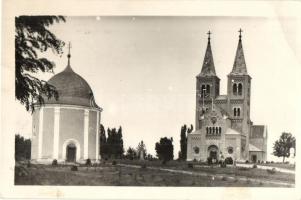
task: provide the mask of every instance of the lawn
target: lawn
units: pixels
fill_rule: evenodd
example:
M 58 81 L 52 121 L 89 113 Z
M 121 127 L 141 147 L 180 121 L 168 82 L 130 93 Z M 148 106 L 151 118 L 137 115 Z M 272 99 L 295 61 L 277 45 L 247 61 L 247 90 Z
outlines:
M 266 170 L 254 169 L 243 170 L 236 168 L 199 167 L 191 168 L 187 168 L 187 162 L 170 162 L 163 166 L 158 162 L 152 162 L 142 165 L 135 168 L 116 165 L 109 162 L 100 164 L 96 167 L 91 167 L 79 166 L 77 171 L 71 171 L 70 166 L 31 165 L 30 167 L 23 165 L 16 167 L 15 174 L 15 185 L 78 185 L 101 186 L 188 186 L 192 187 L 196 186 L 215 187 L 221 186 L 226 187 L 284 187 L 273 183 L 268 183 L 264 180 L 276 180 L 282 182 L 294 183 L 294 176 L 282 173 L 268 174 Z M 199 175 L 190 175 L 159 170 L 157 167 L 168 169 L 174 169 L 195 172 L 203 172 L 207 175 L 197 176 Z M 259 181 L 252 181 L 253 177 L 258 178 Z M 216 175 L 224 175 L 221 179 Z M 130 164 L 140 164 L 135 161 Z M 243 180 L 238 177 L 244 177 L 247 178 Z M 151 166 L 156 169 L 150 169 Z

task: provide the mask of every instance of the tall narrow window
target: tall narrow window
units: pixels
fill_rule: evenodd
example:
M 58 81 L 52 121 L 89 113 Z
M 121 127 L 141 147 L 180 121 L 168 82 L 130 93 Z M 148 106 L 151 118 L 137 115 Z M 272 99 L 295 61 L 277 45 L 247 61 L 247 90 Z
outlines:
M 243 88 L 242 87 L 242 83 L 239 83 L 238 86 L 238 95 L 242 95 L 242 92 Z
M 206 96 L 210 96 L 210 85 L 207 84 L 206 87 Z
M 237 116 L 240 116 L 240 108 L 237 108 Z
M 206 87 L 207 86 L 203 85 L 201 87 L 201 97 L 204 97 L 206 91 Z
M 212 127 L 213 133 L 214 135 L 215 133 L 215 127 Z
M 237 113 L 237 109 L 235 108 L 234 108 L 234 115 L 235 117 Z
M 208 127 L 206 127 L 206 134 L 208 134 Z
M 235 82 L 233 85 L 233 95 L 237 95 L 237 84 Z
M 221 134 L 221 127 L 219 127 L 219 134 Z
M 218 131 L 218 127 L 215 127 L 216 131 L 215 130 L 216 134 L 217 136 L 219 132 Z
M 209 134 L 213 133 L 212 132 L 212 130 L 210 126 L 209 128 Z

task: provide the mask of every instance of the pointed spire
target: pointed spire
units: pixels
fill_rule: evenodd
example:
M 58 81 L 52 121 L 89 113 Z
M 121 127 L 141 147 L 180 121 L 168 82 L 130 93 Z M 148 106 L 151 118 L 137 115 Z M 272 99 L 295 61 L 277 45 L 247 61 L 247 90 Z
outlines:
M 211 47 L 211 43 L 210 42 L 211 38 L 210 35 L 212 34 L 209 29 L 208 33 L 208 40 L 207 47 L 205 55 L 201 72 L 199 75 L 200 76 L 216 76 L 215 68 L 213 58 Z
M 241 75 L 246 75 L 248 74 L 247 71 L 245 60 L 242 44 L 242 39 L 241 41 L 242 36 L 241 33 L 243 32 L 241 28 L 238 32 L 239 32 L 239 40 L 237 49 L 234 63 L 232 71 L 230 74 Z
M 71 46 L 71 42 L 69 42 L 68 47 L 68 52 L 67 59 L 68 57 L 68 62 L 67 66 L 64 71 L 70 72 L 74 72 L 73 71 L 70 64 L 71 53 L 70 52 Z

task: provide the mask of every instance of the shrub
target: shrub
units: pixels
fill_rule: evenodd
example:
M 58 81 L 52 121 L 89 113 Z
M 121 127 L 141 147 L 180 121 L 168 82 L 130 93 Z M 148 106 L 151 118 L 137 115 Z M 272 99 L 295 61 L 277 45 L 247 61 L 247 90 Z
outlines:
M 189 168 L 193 168 L 193 164 L 192 163 L 188 163 L 187 166 Z
M 89 159 L 86 159 L 86 163 L 84 164 L 87 166 L 91 166 L 92 164 L 91 159 L 87 158 Z
M 71 166 L 71 171 L 78 171 L 78 167 L 76 165 L 72 165 L 74 166 Z
M 272 165 L 274 162 L 275 161 L 271 161 Z
M 252 168 L 257 168 L 257 165 L 255 163 Z
M 232 157 L 228 157 L 225 159 L 225 163 L 228 164 L 233 164 L 233 160 Z
M 197 162 L 196 158 L 194 158 L 193 162 Z
M 220 162 L 220 167 L 225 168 L 226 168 L 226 163 L 224 162 Z
M 246 159 L 245 163 L 249 163 L 248 159 L 247 161 Z
M 58 164 L 57 160 L 55 158 L 52 162 L 52 166 L 57 166 Z
M 276 169 L 274 168 L 270 169 L 267 169 L 267 172 L 270 174 L 275 174 L 276 173 Z
M 116 165 L 117 163 L 114 159 L 112 162 L 112 165 Z

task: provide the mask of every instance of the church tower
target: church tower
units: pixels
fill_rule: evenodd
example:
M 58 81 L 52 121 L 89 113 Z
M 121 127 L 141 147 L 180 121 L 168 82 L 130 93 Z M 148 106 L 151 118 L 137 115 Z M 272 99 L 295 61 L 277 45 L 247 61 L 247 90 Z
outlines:
M 227 91 L 229 99 L 228 104 L 228 112 L 232 121 L 231 127 L 236 130 L 240 132 L 248 138 L 251 123 L 250 116 L 250 106 L 251 82 L 251 78 L 248 74 L 244 54 L 242 44 L 242 31 L 240 28 L 239 33 L 239 38 L 238 45 L 234 62 L 232 70 L 228 76 L 228 84 Z
M 217 76 L 215 70 L 214 62 L 211 47 L 211 39 L 210 37 L 211 33 L 210 31 L 206 34 L 208 34 L 208 41 L 202 68 L 201 73 L 196 76 L 197 81 L 196 82 L 196 129 L 198 129 L 202 128 L 201 120 L 202 114 L 208 110 L 211 105 L 216 97 L 219 95 L 220 85 L 220 80 Z

